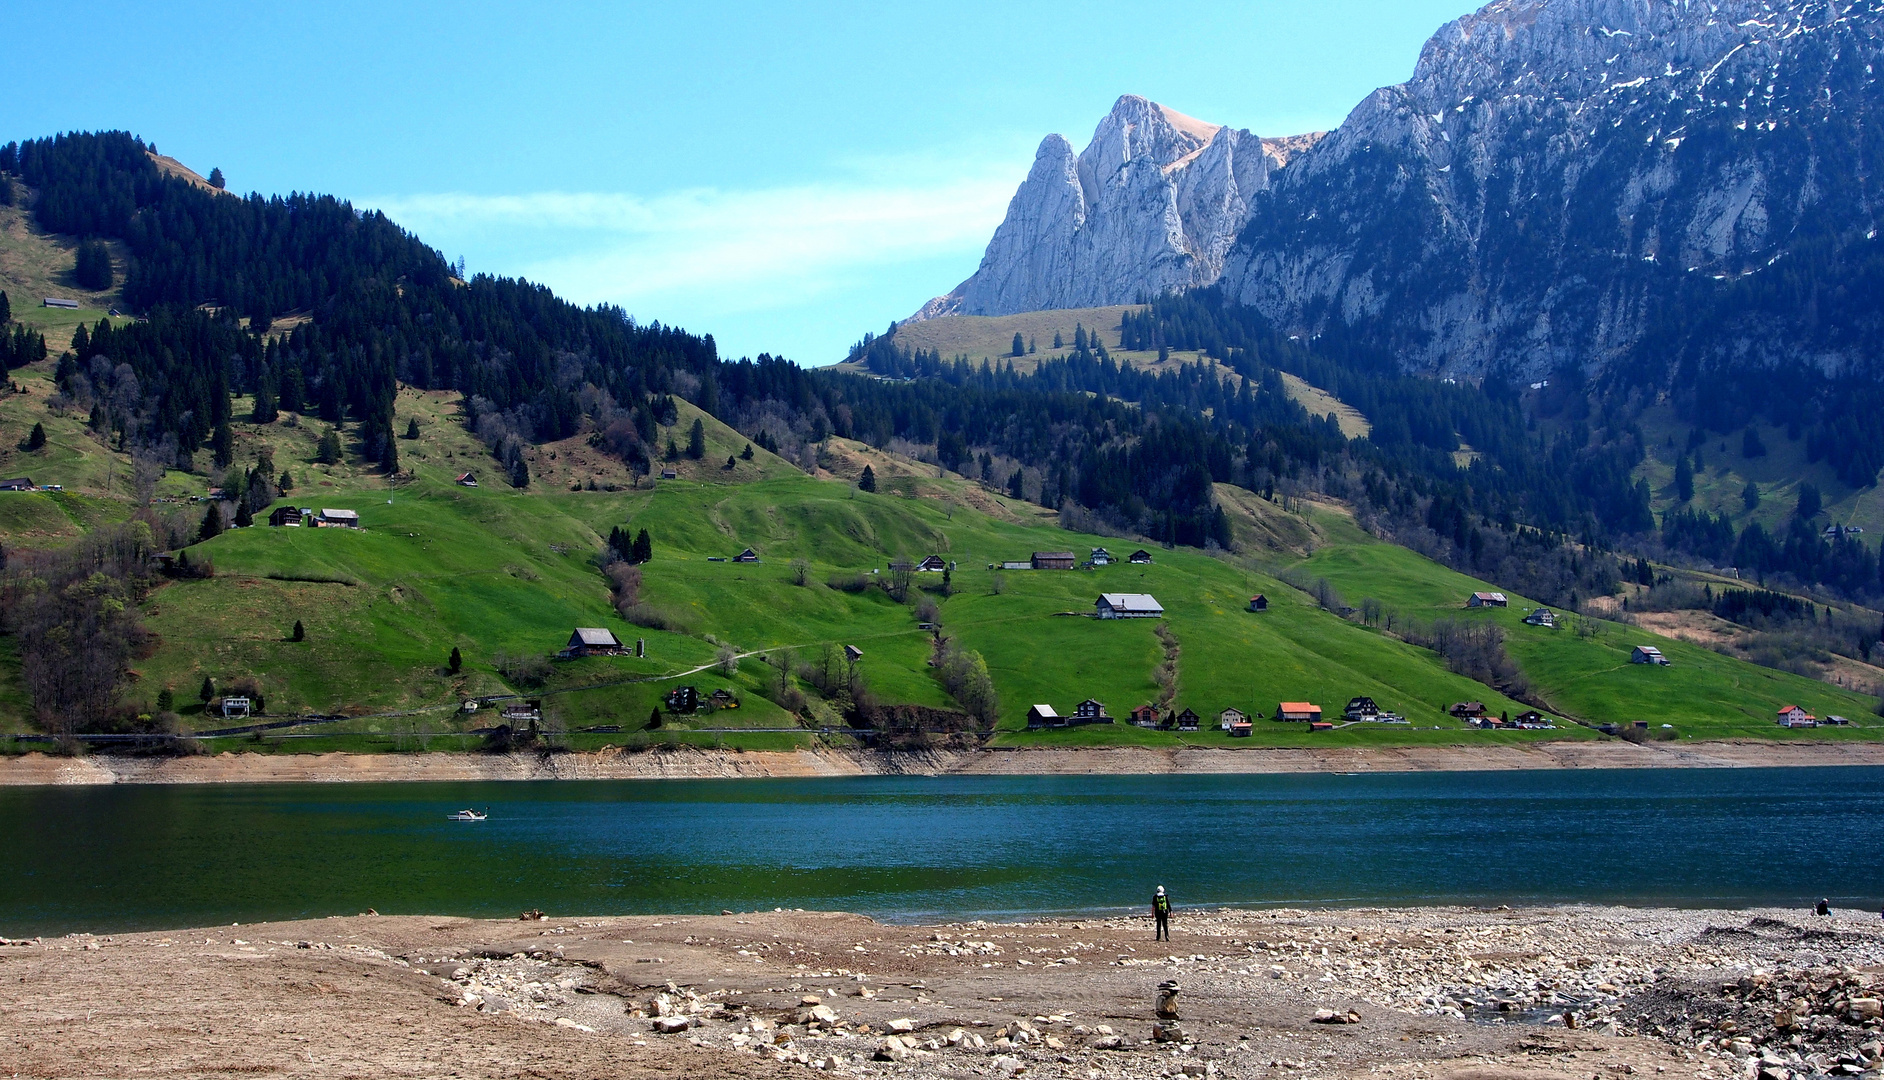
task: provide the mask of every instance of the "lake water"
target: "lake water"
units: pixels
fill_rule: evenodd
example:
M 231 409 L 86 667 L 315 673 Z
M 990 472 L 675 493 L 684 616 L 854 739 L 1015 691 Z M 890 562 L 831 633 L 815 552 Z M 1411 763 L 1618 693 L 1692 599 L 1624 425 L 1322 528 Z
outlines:
M 1684 906 L 1803 905 L 1822 896 L 1875 911 L 1884 894 L 1884 768 L 1568 771 L 1372 775 L 874 778 L 787 780 L 150 786 L 0 789 L 0 935 L 165 928 L 361 912 L 509 915 L 531 907 L 568 915 L 788 907 L 853 910 L 891 919 L 1102 911 L 1142 905 L 1156 884 L 1166 884 L 1179 904 L 1270 905 L 1597 902 Z M 445 815 L 467 805 L 490 811 L 484 823 L 450 823 Z

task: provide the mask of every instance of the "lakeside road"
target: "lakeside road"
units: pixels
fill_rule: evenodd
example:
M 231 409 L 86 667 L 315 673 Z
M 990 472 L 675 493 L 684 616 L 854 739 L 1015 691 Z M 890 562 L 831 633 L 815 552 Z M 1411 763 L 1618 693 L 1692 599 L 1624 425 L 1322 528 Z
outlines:
M 238 783 L 763 778 L 918 774 L 1015 775 L 1285 774 L 1302 773 L 1485 771 L 1553 769 L 1814 767 L 1884 765 L 1884 743 L 1847 741 L 1815 743 L 1748 740 L 1638 744 L 1609 739 L 1601 742 L 1544 742 L 1487 746 L 1183 749 L 1133 747 L 1004 749 L 923 753 L 856 750 L 752 751 L 673 748 L 544 754 L 388 753 L 264 754 L 236 752 L 177 758 L 100 755 L 70 758 L 34 753 L 0 758 L 0 785 L 76 785 L 129 783 Z
M 41 1078 L 164 1073 L 195 1076 L 644 1077 L 902 1076 L 1377 1078 L 1384 1080 L 1616 1080 L 1634 1074 L 1700 1080 L 1880 1075 L 1876 989 L 1884 984 L 1884 925 L 1875 913 L 1590 907 L 1185 911 L 1179 901 L 1171 942 L 1157 944 L 1143 915 L 897 926 L 847 914 L 776 911 L 739 914 L 503 920 L 364 916 L 120 935 L 0 940 L 0 1075 Z M 1177 1030 L 1154 1040 L 1155 1000 L 1166 979 L 1179 983 Z

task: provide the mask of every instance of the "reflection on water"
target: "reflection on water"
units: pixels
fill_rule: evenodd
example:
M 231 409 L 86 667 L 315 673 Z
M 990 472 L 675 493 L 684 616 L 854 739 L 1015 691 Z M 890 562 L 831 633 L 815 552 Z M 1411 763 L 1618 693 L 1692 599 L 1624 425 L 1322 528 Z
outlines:
M 360 912 L 507 915 L 528 908 L 591 914 L 789 907 L 850 909 L 890 918 L 1086 911 L 1139 905 L 1162 883 L 1184 904 L 1520 903 L 1582 900 L 1703 906 L 1802 902 L 1872 903 L 1884 850 L 1884 768 L 1580 771 L 1363 775 L 1080 777 L 974 777 L 438 784 L 232 785 L 0 789 L 0 824 L 8 841 L 0 887 L 0 934 L 167 927 Z M 446 820 L 464 806 L 490 810 L 487 822 Z

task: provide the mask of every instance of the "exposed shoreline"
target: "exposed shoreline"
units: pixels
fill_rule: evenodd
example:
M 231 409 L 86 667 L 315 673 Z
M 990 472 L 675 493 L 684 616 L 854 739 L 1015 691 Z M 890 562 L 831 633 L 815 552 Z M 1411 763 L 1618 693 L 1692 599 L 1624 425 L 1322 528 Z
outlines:
M 665 748 L 646 751 L 507 755 L 450 753 L 293 755 L 238 752 L 183 758 L 96 756 L 65 758 L 35 753 L 0 759 L 0 786 L 81 786 L 115 784 L 426 782 L 660 779 L 795 778 L 891 775 L 1093 775 L 1382 773 L 1569 769 L 1884 766 L 1884 743 L 1733 741 L 1636 745 L 1624 741 L 1543 743 L 1473 747 L 1158 749 L 1140 747 L 1004 749 L 921 753 L 849 750 L 753 751 Z

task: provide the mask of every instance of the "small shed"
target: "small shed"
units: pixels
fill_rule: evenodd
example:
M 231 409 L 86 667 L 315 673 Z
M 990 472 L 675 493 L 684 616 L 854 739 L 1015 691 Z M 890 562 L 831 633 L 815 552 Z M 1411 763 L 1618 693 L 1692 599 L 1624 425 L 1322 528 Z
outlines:
M 1334 726 L 1331 722 L 1319 721 L 1313 721 L 1309 723 L 1309 731 L 1314 732 L 1322 732 L 1334 730 Z
M 221 717 L 226 718 L 246 718 L 250 716 L 252 711 L 252 703 L 249 697 L 243 696 L 226 696 L 221 699 Z
M 1129 714 L 1129 722 L 1134 726 L 1146 728 L 1156 728 L 1160 722 L 1157 707 L 1148 703 L 1133 709 Z
M 1474 592 L 1468 600 L 1467 606 L 1471 608 L 1490 607 L 1504 608 L 1508 606 L 1508 598 L 1502 592 Z
M 1095 602 L 1096 616 L 1101 619 L 1163 618 L 1164 610 L 1155 598 L 1148 594 L 1104 593 Z
M 1141 565 L 1150 564 L 1154 561 L 1151 553 L 1144 549 L 1140 549 L 1133 552 L 1128 558 L 1131 564 Z
M 585 628 L 579 627 L 574 629 L 563 651 L 563 656 L 574 657 L 597 655 L 622 655 L 625 649 L 619 639 L 607 628 Z
M 1101 702 L 1089 698 L 1079 704 L 1070 720 L 1071 724 L 1096 724 L 1100 723 L 1109 724 L 1115 721 L 1106 713 L 1106 706 Z
M 359 528 L 359 516 L 357 511 L 345 509 L 322 508 L 319 512 L 316 522 L 317 527 Z
M 1374 700 L 1365 696 L 1359 696 L 1350 699 L 1344 711 L 1344 716 L 1351 720 L 1364 720 L 1379 716 L 1381 712 Z
M 35 486 L 30 477 L 20 477 L 0 480 L 0 491 L 30 491 L 35 490 Z
M 304 523 L 304 514 L 302 509 L 294 506 L 281 506 L 273 509 L 269 515 L 268 522 L 270 526 L 279 527 L 301 527 Z
M 678 475 L 677 469 L 670 467 L 663 467 L 661 474 L 661 478 L 665 480 L 670 480 L 677 479 Z
M 1670 662 L 1661 652 L 1658 647 L 1650 645 L 1640 645 L 1635 647 L 1632 653 L 1630 662 L 1634 664 L 1646 664 L 1662 666 L 1669 666 Z
M 1305 722 L 1313 722 L 1322 720 L 1322 711 L 1319 706 L 1305 702 L 1283 702 L 1278 705 L 1275 719 L 1282 721 Z
M 1251 597 L 1248 603 L 1248 611 L 1253 612 L 1262 612 L 1266 611 L 1269 605 L 1266 595 L 1261 594 Z
M 854 664 L 860 661 L 863 657 L 863 651 L 856 646 L 847 644 L 843 648 L 843 652 L 847 661 Z
M 1039 729 L 1065 726 L 1066 722 L 1050 704 L 1037 704 L 1031 706 L 1027 714 L 1027 728 L 1032 729 Z
M 1547 608 L 1540 607 L 1526 616 L 1522 621 L 1528 625 L 1549 628 L 1556 628 L 1556 616 L 1554 612 Z
M 756 551 L 749 546 L 731 559 L 736 563 L 760 563 L 760 557 Z
M 1032 554 L 1031 561 L 1032 568 L 1038 570 L 1071 570 L 1075 568 L 1076 558 L 1072 551 L 1051 552 L 1037 551 Z
M 932 554 L 913 566 L 915 572 L 928 573 L 932 572 L 937 573 L 943 572 L 949 568 L 948 562 L 939 555 Z
M 729 688 L 721 687 L 713 691 L 707 698 L 708 703 L 715 709 L 735 710 L 740 708 L 740 700 Z
M 78 301 L 64 298 L 52 297 L 43 297 L 42 306 L 46 308 L 69 310 L 76 310 L 81 307 Z
M 472 472 L 465 472 L 457 477 L 455 481 L 457 485 L 471 488 L 475 488 L 479 486 L 477 480 Z
M 1227 729 L 1230 738 L 1246 738 L 1251 736 L 1253 732 L 1253 724 L 1249 719 L 1245 718 L 1228 722 Z

